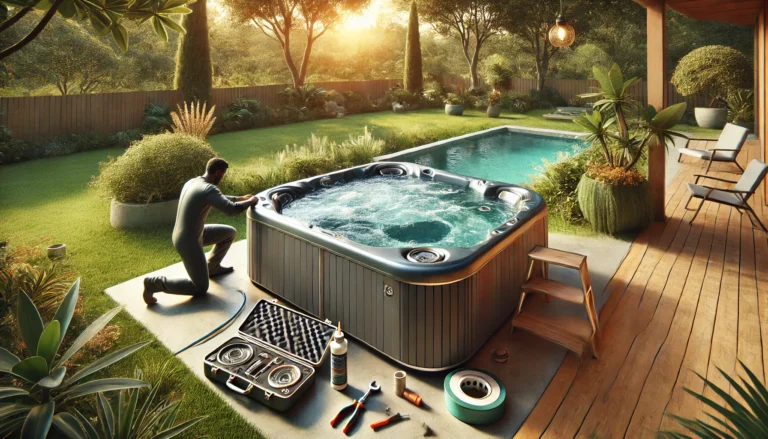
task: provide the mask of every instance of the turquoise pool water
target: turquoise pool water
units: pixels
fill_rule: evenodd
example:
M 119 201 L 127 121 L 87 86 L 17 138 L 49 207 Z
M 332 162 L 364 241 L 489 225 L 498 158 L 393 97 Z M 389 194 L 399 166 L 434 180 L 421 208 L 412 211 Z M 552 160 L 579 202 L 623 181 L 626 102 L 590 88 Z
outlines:
M 404 154 L 391 159 L 393 161 L 402 161 L 415 163 L 454 173 L 482 179 L 515 184 L 522 184 L 530 182 L 531 176 L 537 174 L 536 167 L 542 164 L 542 159 L 555 161 L 560 151 L 573 152 L 574 148 L 581 146 L 581 140 L 506 131 L 502 131 L 484 136 L 458 140 L 421 151 Z
M 361 244 L 377 247 L 413 247 L 431 245 L 445 248 L 452 247 L 470 247 L 486 239 L 489 232 L 517 214 L 516 206 L 495 198 L 488 198 L 474 190 L 449 184 L 410 177 L 373 177 L 337 185 L 310 193 L 290 203 L 283 209 L 282 214 L 326 230 L 333 231 Z

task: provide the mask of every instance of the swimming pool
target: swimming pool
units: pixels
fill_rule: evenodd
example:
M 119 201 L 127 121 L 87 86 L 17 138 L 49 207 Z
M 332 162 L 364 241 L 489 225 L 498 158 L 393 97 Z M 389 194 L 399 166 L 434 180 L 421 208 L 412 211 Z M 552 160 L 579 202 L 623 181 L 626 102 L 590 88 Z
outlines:
M 503 126 L 441 141 L 376 158 L 380 161 L 399 161 L 410 162 L 457 174 L 488 180 L 517 184 L 524 184 L 530 182 L 530 177 L 537 173 L 536 166 L 542 165 L 542 158 L 551 161 L 556 160 L 560 152 L 571 152 L 582 145 L 582 135 L 570 132 L 550 130 L 538 130 L 507 126 Z

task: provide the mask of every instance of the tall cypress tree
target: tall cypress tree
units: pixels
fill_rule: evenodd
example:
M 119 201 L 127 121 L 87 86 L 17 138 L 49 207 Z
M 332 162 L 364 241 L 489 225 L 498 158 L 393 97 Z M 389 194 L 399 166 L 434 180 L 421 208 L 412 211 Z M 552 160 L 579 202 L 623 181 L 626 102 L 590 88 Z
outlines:
M 189 5 L 192 12 L 184 16 L 183 23 L 186 33 L 180 37 L 176 60 L 176 69 L 174 82 L 175 88 L 181 90 L 186 101 L 198 100 L 202 102 L 210 100 L 212 89 L 212 62 L 211 58 L 207 17 L 207 0 L 199 0 Z
M 405 52 L 404 73 L 403 87 L 410 92 L 417 92 L 423 88 L 422 58 L 420 44 L 419 26 L 416 1 L 412 0 L 410 11 Z

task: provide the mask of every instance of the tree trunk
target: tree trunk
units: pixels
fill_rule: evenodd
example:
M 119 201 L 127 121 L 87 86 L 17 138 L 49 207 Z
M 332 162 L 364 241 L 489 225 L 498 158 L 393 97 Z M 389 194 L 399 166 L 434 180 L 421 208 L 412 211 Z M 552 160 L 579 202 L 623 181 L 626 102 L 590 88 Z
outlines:
M 545 86 L 546 77 L 548 72 L 548 59 L 541 59 L 537 54 L 537 63 L 536 61 L 537 69 L 537 90 L 542 91 Z M 542 58 L 546 56 L 547 55 L 542 55 Z
M 210 100 L 212 91 L 212 78 L 213 70 L 210 49 L 207 13 L 207 0 L 198 0 L 188 6 L 193 11 L 183 17 L 183 23 L 186 33 L 180 37 L 176 61 L 175 88 L 182 91 L 185 101 L 193 101 L 197 100 L 203 102 Z

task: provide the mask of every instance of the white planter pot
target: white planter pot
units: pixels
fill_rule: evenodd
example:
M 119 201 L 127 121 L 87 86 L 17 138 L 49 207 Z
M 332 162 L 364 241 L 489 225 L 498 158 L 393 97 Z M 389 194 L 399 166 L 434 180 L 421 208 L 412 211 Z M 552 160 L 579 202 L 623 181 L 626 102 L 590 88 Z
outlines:
M 178 200 L 173 200 L 164 202 L 144 204 L 134 204 L 117 202 L 113 199 L 111 203 L 110 214 L 110 222 L 113 227 L 117 229 L 126 229 L 148 227 L 174 224 L 178 205 Z
M 703 128 L 721 129 L 724 128 L 727 122 L 728 110 L 724 108 L 717 108 L 695 107 L 695 118 L 698 125 Z

